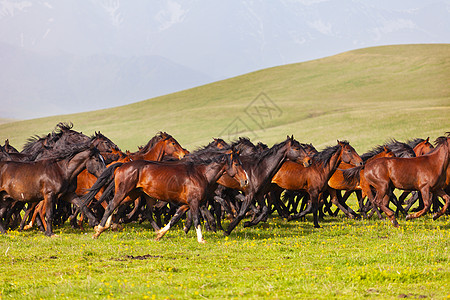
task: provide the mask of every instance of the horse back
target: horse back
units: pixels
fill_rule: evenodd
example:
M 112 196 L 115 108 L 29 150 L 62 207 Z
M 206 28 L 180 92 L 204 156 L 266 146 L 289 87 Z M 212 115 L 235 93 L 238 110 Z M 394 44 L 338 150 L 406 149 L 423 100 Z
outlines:
M 43 199 L 43 195 L 51 190 L 52 191 L 59 190 L 64 183 L 59 180 L 62 176 L 61 169 L 54 164 L 47 161 L 29 162 L 14 162 L 2 162 L 0 165 L 0 190 L 4 191 L 12 198 L 18 201 L 38 201 Z

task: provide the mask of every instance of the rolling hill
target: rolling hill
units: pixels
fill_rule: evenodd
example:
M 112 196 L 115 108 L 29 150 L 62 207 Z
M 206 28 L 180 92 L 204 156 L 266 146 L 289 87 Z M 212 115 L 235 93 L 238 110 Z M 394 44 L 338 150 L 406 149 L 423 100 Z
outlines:
M 266 69 L 191 89 L 123 106 L 90 112 L 8 123 L 0 125 L 0 142 L 8 138 L 13 145 L 20 149 L 28 137 L 36 134 L 41 135 L 50 132 L 58 122 L 73 122 L 74 129 L 90 135 L 99 130 L 118 144 L 121 149 L 135 151 L 139 145 L 143 145 L 160 130 L 171 134 L 185 147 L 190 150 L 208 143 L 212 137 L 221 137 L 229 141 L 239 136 L 247 136 L 256 141 L 262 141 L 270 145 L 292 134 L 300 141 L 313 143 L 318 148 L 336 143 L 336 139 L 347 139 L 361 153 L 389 138 L 403 140 L 429 136 L 433 139 L 450 130 L 450 44 L 425 44 L 421 45 L 400 45 L 366 48 L 316 60 Z

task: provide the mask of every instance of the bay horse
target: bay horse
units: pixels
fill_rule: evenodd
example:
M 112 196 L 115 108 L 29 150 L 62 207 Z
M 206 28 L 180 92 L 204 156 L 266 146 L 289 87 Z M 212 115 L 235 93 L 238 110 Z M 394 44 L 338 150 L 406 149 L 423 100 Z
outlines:
M 259 215 L 250 221 L 245 223 L 244 228 L 258 224 L 262 220 L 268 216 L 269 209 L 265 201 L 264 197 L 270 189 L 270 184 L 274 175 L 276 174 L 286 160 L 290 159 L 295 161 L 300 160 L 307 168 L 311 162 L 311 158 L 307 154 L 305 150 L 298 141 L 293 138 L 288 136 L 286 140 L 269 148 L 251 155 L 244 155 L 240 157 L 243 167 L 246 171 L 249 177 L 249 186 L 239 189 L 244 193 L 243 202 L 236 217 L 230 223 L 224 234 L 229 235 L 232 231 L 246 215 L 251 206 L 254 202 L 258 203 Z M 232 181 L 226 174 L 219 179 L 218 183 L 224 186 L 232 188 L 237 188 L 236 182 Z
M 108 206 L 99 225 L 95 227 L 93 238 L 97 238 L 105 230 L 109 227 L 113 211 L 127 199 L 134 199 L 140 196 L 145 196 L 149 208 L 158 200 L 176 204 L 180 206 L 168 224 L 157 232 L 156 240 L 161 239 L 164 235 L 182 216 L 190 208 L 199 243 L 204 243 L 198 217 L 199 207 L 204 200 L 210 188 L 224 172 L 235 178 L 245 187 L 248 183 L 248 178 L 242 167 L 237 154 L 232 150 L 219 150 L 209 153 L 213 155 L 206 159 L 198 155 L 190 155 L 179 161 L 172 161 L 160 162 L 141 160 L 128 162 L 117 167 L 114 174 L 115 192 L 113 200 L 109 202 Z M 89 201 L 88 197 L 85 201 Z
M 354 180 L 350 181 L 346 181 L 344 177 L 344 171 L 356 167 L 350 164 L 341 163 L 328 181 L 328 188 L 327 190 L 331 198 L 331 202 L 339 208 L 333 215 L 337 215 L 338 210 L 341 210 L 349 218 L 359 217 L 345 202 L 348 198 L 351 192 L 358 192 L 357 195 L 360 211 L 364 214 L 363 207 L 363 201 L 367 194 L 361 192 L 362 189 L 359 181 Z M 377 147 L 376 150 L 368 152 L 370 155 L 365 154 L 361 155 L 364 164 L 372 160 L 384 157 L 395 157 L 394 153 L 387 147 L 383 145 L 383 148 Z M 339 199 L 338 195 L 340 190 L 345 190 L 346 192 L 344 196 Z M 354 169 L 359 171 L 364 172 L 363 166 L 359 166 Z
M 23 202 L 35 202 L 44 201 L 46 209 L 46 229 L 45 234 L 49 236 L 53 235 L 52 227 L 53 211 L 54 204 L 58 198 L 64 198 L 68 201 L 78 203 L 76 196 L 72 191 L 74 178 L 86 167 L 93 173 L 100 173 L 104 166 L 103 160 L 100 156 L 99 151 L 88 143 L 84 143 L 68 148 L 62 148 L 54 153 L 53 157 L 44 160 L 32 162 L 0 162 L 0 193 L 3 202 L 12 203 L 16 201 Z M 4 233 L 5 229 L 0 219 L 0 231 Z
M 436 140 L 437 146 L 433 151 L 419 157 L 407 158 L 381 158 L 368 163 L 365 167 L 365 176 L 367 181 L 376 191 L 376 195 L 373 203 L 382 210 L 388 217 L 395 227 L 399 226 L 394 213 L 388 206 L 390 190 L 394 188 L 411 191 L 415 190 L 421 193 L 424 203 L 424 207 L 421 211 L 407 215 L 406 220 L 417 218 L 429 211 L 431 204 L 431 193 L 435 194 L 445 200 L 444 207 L 434 215 L 433 219 L 436 219 L 445 213 L 450 203 L 450 198 L 444 191 L 450 152 L 450 137 L 441 137 Z
M 307 208 L 303 211 L 288 217 L 288 221 L 300 218 L 309 213 L 313 213 L 314 228 L 320 228 L 318 221 L 319 195 L 326 190 L 328 181 L 342 161 L 346 163 L 362 166 L 363 162 L 361 158 L 347 141 L 337 141 L 337 145 L 325 148 L 324 150 L 316 154 L 313 158 L 312 164 L 307 168 L 295 162 L 290 161 L 286 161 L 280 169 L 275 175 L 272 180 L 272 187 L 275 199 L 279 199 L 283 189 L 290 190 L 302 190 L 308 193 L 310 200 Z
M 49 135 L 55 143 L 50 143 L 46 142 L 45 138 L 30 139 L 28 147 L 36 149 L 39 149 L 39 153 L 34 160 L 41 160 L 53 156 L 52 152 L 62 147 L 69 147 L 79 141 L 90 143 L 91 145 L 99 150 L 100 157 L 105 160 L 104 163 L 107 164 L 111 163 L 114 159 L 118 159 L 122 153 L 118 146 L 100 132 L 97 132 L 89 138 L 84 134 L 71 130 L 72 126 L 60 122 L 57 126 L 60 130 Z M 24 219 L 20 226 L 20 229 L 31 229 L 38 214 L 41 216 L 41 220 L 44 220 L 45 210 L 44 203 L 40 202 L 35 205 L 26 211 Z M 86 169 L 84 169 L 77 177 L 77 190 L 90 187 L 85 187 L 93 180 L 94 183 L 97 178 Z M 31 214 L 31 210 L 34 210 L 31 219 L 27 225 L 24 224 L 26 217 Z M 55 142 L 59 140 L 59 145 Z M 66 220 L 63 217 L 63 222 Z M 71 137 L 64 137 L 68 135 Z M 78 192 L 77 195 L 81 196 Z

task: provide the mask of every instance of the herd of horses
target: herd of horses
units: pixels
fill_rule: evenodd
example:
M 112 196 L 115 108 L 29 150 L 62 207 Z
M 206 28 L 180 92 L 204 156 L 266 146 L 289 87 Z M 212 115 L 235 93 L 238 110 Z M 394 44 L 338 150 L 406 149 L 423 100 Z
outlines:
M 450 144 L 450 133 L 437 138 L 433 147 L 428 138 L 402 142 L 392 139 L 360 156 L 347 141 L 337 141 L 336 145 L 317 151 L 312 144 L 302 143 L 289 136 L 283 141 L 270 147 L 260 142 L 256 145 L 245 137 L 229 143 L 216 137 L 207 145 L 192 152 L 187 151 L 169 134 L 161 131 L 135 152 L 122 152 L 116 144 L 99 132 L 91 136 L 75 131 L 71 123 L 59 123 L 49 135 L 30 137 L 21 152 L 10 145 L 8 139 L 0 149 L 0 230 L 3 234 L 9 229 L 25 230 L 37 226 L 49 236 L 53 235 L 52 227 L 68 221 L 74 227 L 80 228 L 86 220 L 94 229 L 94 239 L 107 229 L 121 227 L 123 223 L 149 221 L 159 239 L 182 218 L 186 218 L 184 229 L 186 233 L 194 226 L 198 242 L 204 243 L 201 228 L 202 221 L 208 230 L 222 230 L 228 236 L 243 219 L 248 219 L 243 226 L 248 227 L 265 221 L 274 212 L 288 220 L 299 219 L 312 212 L 314 227 L 320 227 L 319 220 L 327 214 L 335 216 L 340 210 L 349 218 L 371 217 L 375 213 L 381 218 L 385 216 L 397 227 L 399 213 L 406 214 L 406 219 L 417 218 L 432 210 L 435 219 L 446 213 L 449 205 L 450 170 L 449 166 Z M 356 213 L 345 203 L 352 193 L 356 194 L 359 206 Z M 224 217 L 230 220 L 226 230 L 221 226 Z M 397 199 L 394 189 L 404 190 Z M 418 204 L 410 214 L 411 208 L 418 200 Z M 396 211 L 388 206 L 392 203 Z

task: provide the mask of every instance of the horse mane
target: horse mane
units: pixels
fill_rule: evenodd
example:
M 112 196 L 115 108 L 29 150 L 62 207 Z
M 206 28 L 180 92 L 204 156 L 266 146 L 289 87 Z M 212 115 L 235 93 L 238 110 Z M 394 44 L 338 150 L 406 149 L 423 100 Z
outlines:
M 56 132 L 54 133 L 58 134 L 62 133 L 66 131 L 72 130 L 73 126 L 73 123 L 71 122 L 67 123 L 63 122 L 59 122 L 55 127 L 55 130 L 52 132 Z
M 227 157 L 227 153 L 226 152 L 230 150 L 228 149 L 215 149 L 207 148 L 203 147 L 203 148 L 190 153 L 187 155 L 181 160 L 179 161 L 184 161 L 189 163 L 193 163 L 197 165 L 207 165 L 214 162 L 221 162 Z
M 384 151 L 384 147 L 386 147 L 389 149 L 388 147 L 383 145 L 380 145 L 373 148 L 367 152 L 363 154 L 360 156 L 363 161 L 364 162 L 365 162 L 369 159 Z
M 114 149 L 118 151 L 121 151 L 119 147 L 107 137 L 104 135 L 99 131 L 100 132 L 96 132 L 91 136 L 90 137 L 91 140 L 95 140 L 96 138 L 105 140 L 109 143 L 112 144 Z
M 338 150 L 342 148 L 341 144 L 338 143 L 337 145 L 333 146 L 326 147 L 325 149 L 320 152 L 319 152 L 313 156 L 314 161 L 318 163 L 320 163 L 324 166 L 328 164 L 331 158 Z M 347 141 L 340 141 L 346 145 L 349 145 L 349 142 Z
M 425 141 L 425 139 L 419 138 L 414 138 L 416 139 L 406 141 L 406 145 L 407 144 L 412 148 L 414 149 L 418 144 Z
M 268 148 L 256 154 L 256 156 L 255 160 L 257 161 L 261 161 L 268 157 L 272 156 L 273 154 L 278 152 L 282 147 L 284 147 L 289 139 L 286 139 L 286 140 L 280 143 L 274 145 L 270 148 Z M 292 140 L 298 143 L 299 146 L 301 144 L 294 140 Z
M 258 142 L 256 146 L 256 148 L 260 151 L 262 151 L 268 149 L 269 147 L 265 144 L 261 142 Z
M 311 144 L 313 143 L 306 144 L 308 143 L 300 143 L 301 146 L 308 152 L 313 152 L 318 153 L 317 149 Z
M 443 144 L 447 141 L 447 137 L 443 136 L 439 136 L 441 137 L 436 138 L 435 143 L 434 141 L 435 147 L 437 147 Z
M 70 159 L 80 152 L 85 151 L 85 150 L 91 148 L 92 139 L 89 141 L 76 144 L 66 145 L 65 146 L 51 152 L 43 157 L 40 158 L 40 160 L 53 160 L 58 161 L 66 159 Z M 96 151 L 99 153 L 98 149 L 96 147 L 92 147 L 92 151 Z
M 408 144 L 401 142 L 400 142 L 394 139 L 390 139 L 383 145 L 389 148 L 394 153 L 396 157 L 414 157 L 416 156 L 414 152 L 412 146 L 411 148 Z
M 239 140 L 236 141 L 232 143 L 231 147 L 234 149 L 238 150 L 241 154 L 242 155 L 255 155 L 259 152 L 256 146 L 251 142 L 249 138 L 245 137 L 239 137 Z

